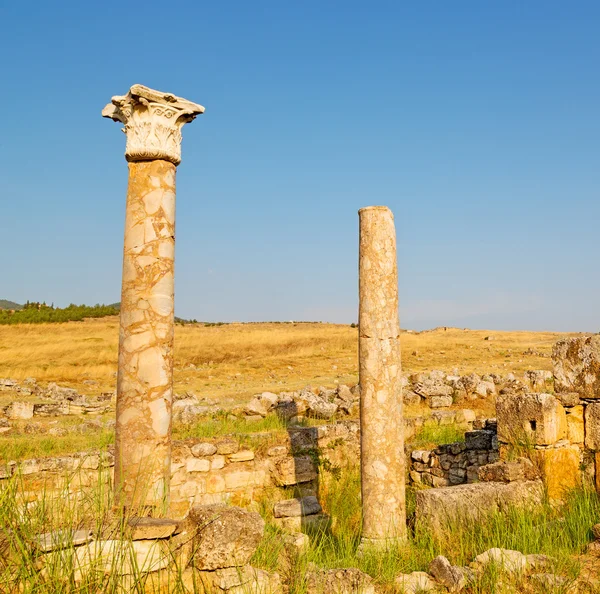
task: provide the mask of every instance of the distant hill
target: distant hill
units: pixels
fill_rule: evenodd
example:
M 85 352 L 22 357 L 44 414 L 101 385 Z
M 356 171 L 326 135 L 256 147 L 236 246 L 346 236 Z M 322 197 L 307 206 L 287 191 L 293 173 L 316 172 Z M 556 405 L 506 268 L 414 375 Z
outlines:
M 0 299 L 0 309 L 3 310 L 20 310 L 24 307 L 22 305 L 15 302 L 9 301 L 11 300 Z
M 59 308 L 43 303 L 29 301 L 17 310 L 13 311 L 14 308 L 8 309 L 0 309 L 0 324 L 62 323 L 72 321 L 81 321 L 87 318 L 99 318 L 116 315 L 120 312 L 114 307 L 99 304 L 92 306 L 71 304 L 64 308 Z M 4 301 L 3 303 L 13 303 Z

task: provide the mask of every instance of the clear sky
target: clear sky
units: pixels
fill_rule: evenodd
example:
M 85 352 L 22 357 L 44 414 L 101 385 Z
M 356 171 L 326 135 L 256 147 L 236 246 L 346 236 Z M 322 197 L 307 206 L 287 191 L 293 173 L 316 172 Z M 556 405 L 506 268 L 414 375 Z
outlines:
M 205 105 L 206 113 L 184 127 L 183 155 L 177 182 L 176 313 L 206 321 L 301 320 L 355 322 L 357 315 L 358 208 L 374 204 L 386 204 L 395 212 L 398 240 L 402 327 L 417 329 L 441 325 L 502 329 L 600 330 L 599 222 L 600 218 L 600 2 L 506 1 L 357 2 L 352 0 L 157 2 L 0 2 L 0 250 L 0 297 L 17 301 L 44 300 L 58 305 L 119 301 L 126 182 L 125 139 L 117 124 L 99 116 L 104 104 L 137 82 Z

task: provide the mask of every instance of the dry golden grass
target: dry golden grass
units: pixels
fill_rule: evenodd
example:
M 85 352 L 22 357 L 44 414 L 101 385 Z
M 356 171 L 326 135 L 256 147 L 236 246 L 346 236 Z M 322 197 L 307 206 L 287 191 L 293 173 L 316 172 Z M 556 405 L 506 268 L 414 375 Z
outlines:
M 175 365 L 175 390 L 179 392 L 192 391 L 198 395 L 215 399 L 224 405 L 242 401 L 254 393 L 265 390 L 280 391 L 297 389 L 306 385 L 333 385 L 336 380 L 343 384 L 357 382 L 357 329 L 345 325 L 323 324 L 265 324 L 234 324 L 212 327 L 198 325 L 178 326 L 176 330 Z M 21 379 L 31 376 L 42 382 L 53 381 L 91 394 L 114 389 L 117 357 L 118 318 L 104 319 L 58 324 L 0 326 L 0 376 Z M 460 372 L 521 372 L 527 369 L 551 369 L 549 356 L 553 342 L 566 334 L 547 332 L 507 332 L 462 330 L 449 328 L 419 333 L 404 333 L 401 338 L 404 370 L 408 372 L 437 369 Z M 523 354 L 529 348 L 547 357 Z M 85 379 L 98 381 L 97 386 L 83 385 Z

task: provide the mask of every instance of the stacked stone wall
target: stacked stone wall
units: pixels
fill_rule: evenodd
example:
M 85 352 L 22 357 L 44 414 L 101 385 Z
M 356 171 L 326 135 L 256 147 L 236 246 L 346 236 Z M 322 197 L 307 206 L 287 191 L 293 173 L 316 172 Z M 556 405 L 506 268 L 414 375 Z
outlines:
M 487 420 L 483 429 L 465 432 L 465 441 L 441 445 L 431 450 L 413 450 L 410 457 L 409 478 L 410 482 L 414 484 L 432 487 L 442 487 L 477 482 L 479 467 L 496 462 L 499 458 L 499 452 L 495 420 Z

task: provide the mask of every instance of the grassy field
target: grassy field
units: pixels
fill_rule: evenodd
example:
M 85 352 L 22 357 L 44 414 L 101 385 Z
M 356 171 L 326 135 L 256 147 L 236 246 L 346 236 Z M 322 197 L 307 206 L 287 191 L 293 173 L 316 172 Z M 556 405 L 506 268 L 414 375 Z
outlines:
M 294 390 L 309 384 L 314 386 L 356 382 L 358 378 L 357 351 L 357 329 L 346 325 L 298 323 L 294 324 L 261 323 L 214 326 L 195 325 L 177 326 L 175 349 L 175 392 L 193 391 L 196 395 L 213 399 L 222 405 L 240 403 L 256 392 L 268 390 L 275 391 Z M 117 361 L 118 318 L 112 317 L 71 323 L 0 326 L 0 376 L 21 379 L 31 376 L 42 382 L 55 382 L 91 394 L 114 390 Z M 565 334 L 546 332 L 503 332 L 444 328 L 420 333 L 403 333 L 401 337 L 404 370 L 409 372 L 437 369 L 462 373 L 519 372 L 529 369 L 551 369 L 550 355 L 552 344 Z M 95 380 L 97 385 L 85 385 L 83 380 Z

